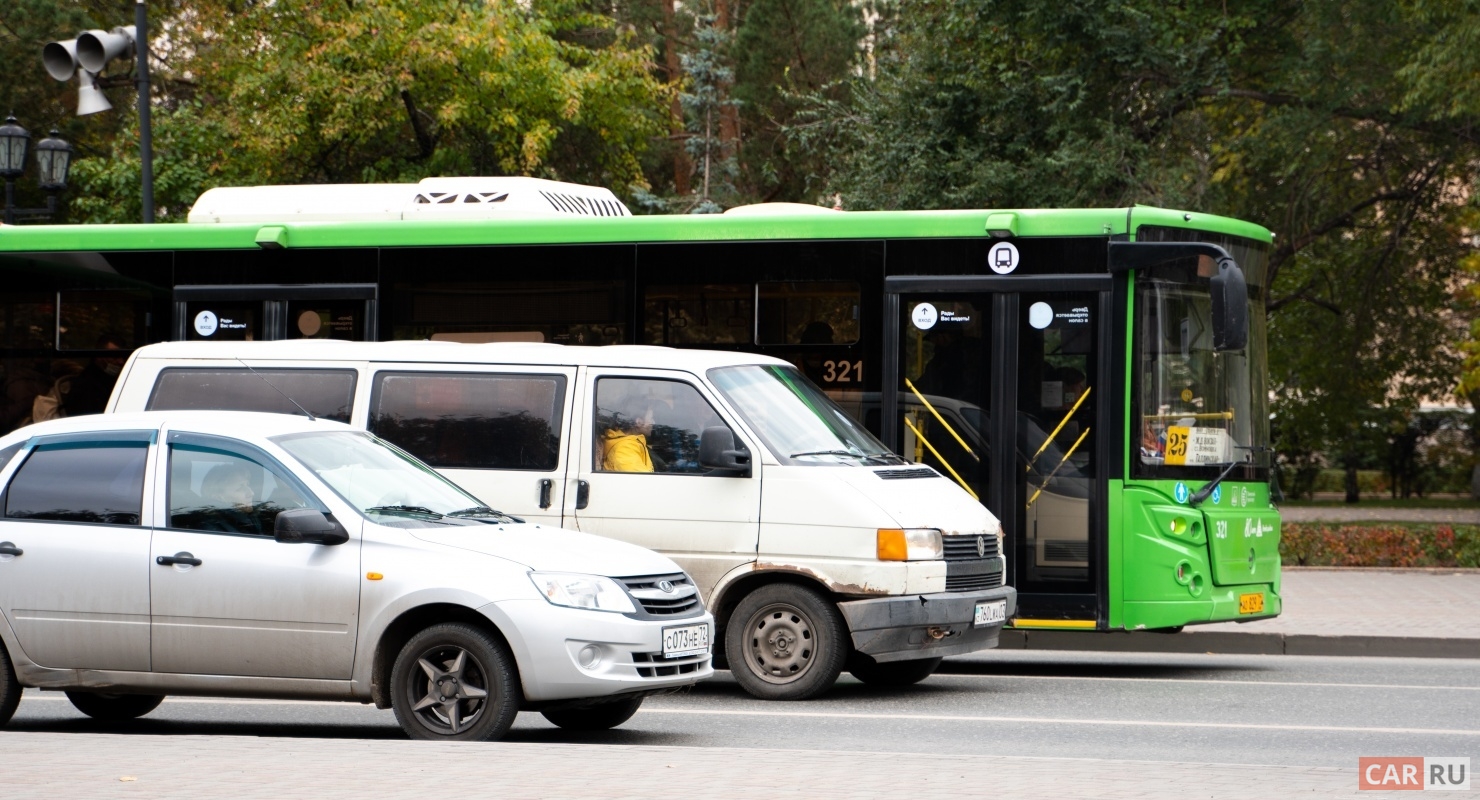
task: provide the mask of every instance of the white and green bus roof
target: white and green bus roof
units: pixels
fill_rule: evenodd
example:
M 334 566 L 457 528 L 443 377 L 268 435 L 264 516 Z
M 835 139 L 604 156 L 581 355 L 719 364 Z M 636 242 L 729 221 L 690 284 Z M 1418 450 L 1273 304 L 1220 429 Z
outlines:
M 527 178 L 436 178 L 413 184 L 235 187 L 209 190 L 199 198 L 187 224 L 69 225 L 0 226 L 0 252 L 254 249 L 263 246 L 295 248 L 437 246 L 912 238 L 973 238 L 993 235 L 1023 237 L 1087 237 L 1132 235 L 1142 226 L 1191 229 L 1272 242 L 1273 234 L 1261 226 L 1227 217 L 1142 206 L 1124 208 L 841 212 L 816 206 L 782 203 L 740 207 L 718 215 L 633 215 L 606 189 Z

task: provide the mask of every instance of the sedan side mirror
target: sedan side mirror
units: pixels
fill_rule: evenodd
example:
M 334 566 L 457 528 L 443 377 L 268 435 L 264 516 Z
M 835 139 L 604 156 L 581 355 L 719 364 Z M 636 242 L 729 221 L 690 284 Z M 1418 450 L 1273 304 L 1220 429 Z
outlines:
M 337 545 L 348 541 L 348 534 L 343 527 L 318 510 L 310 508 L 286 510 L 278 513 L 274 525 L 275 541 L 282 543 L 306 543 L 328 545 Z
M 728 427 L 716 426 L 704 429 L 701 436 L 699 452 L 699 463 L 705 468 L 721 472 L 735 473 L 737 477 L 749 477 L 751 473 L 751 459 L 749 451 L 737 449 L 733 433 Z

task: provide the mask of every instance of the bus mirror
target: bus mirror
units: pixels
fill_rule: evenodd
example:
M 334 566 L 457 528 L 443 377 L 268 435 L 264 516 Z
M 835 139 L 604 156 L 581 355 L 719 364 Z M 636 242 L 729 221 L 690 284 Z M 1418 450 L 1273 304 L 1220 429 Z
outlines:
M 1214 349 L 1218 351 L 1236 351 L 1247 347 L 1249 329 L 1247 284 L 1242 270 L 1232 258 L 1220 258 L 1217 265 L 1217 271 L 1210 280 Z

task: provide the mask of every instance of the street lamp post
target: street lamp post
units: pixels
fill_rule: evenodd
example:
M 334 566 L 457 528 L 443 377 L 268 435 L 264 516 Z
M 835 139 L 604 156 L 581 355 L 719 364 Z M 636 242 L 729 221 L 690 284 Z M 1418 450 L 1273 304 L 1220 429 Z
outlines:
M 4 224 L 13 225 L 20 219 L 49 218 L 55 213 L 58 194 L 65 189 L 73 152 L 72 146 L 59 137 L 59 132 L 54 129 L 49 136 L 36 144 L 39 187 L 47 193 L 47 206 L 43 208 L 15 208 L 14 189 L 16 180 L 24 174 L 30 148 L 31 134 L 17 123 L 12 114 L 0 128 L 0 177 L 5 183 Z

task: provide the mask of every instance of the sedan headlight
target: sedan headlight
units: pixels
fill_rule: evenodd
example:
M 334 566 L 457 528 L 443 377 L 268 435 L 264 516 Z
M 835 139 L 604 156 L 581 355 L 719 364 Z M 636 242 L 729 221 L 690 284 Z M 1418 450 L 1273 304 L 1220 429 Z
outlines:
M 893 561 L 940 560 L 943 556 L 941 532 L 936 529 L 877 529 L 877 556 L 879 560 Z
M 536 587 L 551 604 L 569 607 L 623 613 L 633 613 L 637 610 L 626 591 L 614 581 L 605 577 L 584 574 L 545 572 L 531 572 L 530 576 Z

